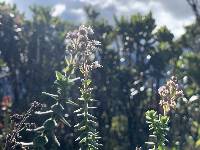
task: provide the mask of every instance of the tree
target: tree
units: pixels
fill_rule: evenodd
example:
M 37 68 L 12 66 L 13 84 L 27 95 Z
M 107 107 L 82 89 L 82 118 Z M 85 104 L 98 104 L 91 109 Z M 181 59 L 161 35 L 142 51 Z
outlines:
M 190 6 L 194 13 L 196 17 L 196 21 L 199 22 L 200 22 L 200 1 L 198 0 L 186 0 Z

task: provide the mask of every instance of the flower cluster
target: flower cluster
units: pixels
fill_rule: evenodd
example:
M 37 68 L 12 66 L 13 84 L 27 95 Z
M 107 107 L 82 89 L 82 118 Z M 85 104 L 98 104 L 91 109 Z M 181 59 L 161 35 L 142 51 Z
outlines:
M 95 53 L 97 49 L 97 46 L 100 45 L 100 42 L 95 40 L 91 40 L 90 38 L 94 33 L 91 27 L 87 27 L 83 25 L 81 26 L 80 26 L 78 30 L 74 30 L 73 32 L 69 32 L 67 35 L 66 40 L 67 38 L 67 50 L 71 55 L 75 57 L 75 55 L 80 64 L 86 61 L 87 60 L 88 62 L 91 58 L 91 55 Z
M 176 104 L 176 100 L 181 97 L 183 96 L 183 91 L 181 90 L 179 84 L 178 86 L 177 78 L 174 76 L 173 75 L 169 81 L 167 81 L 167 83 L 163 86 L 161 86 L 158 90 L 160 97 L 161 97 L 160 104 L 162 107 L 164 111 L 164 115 L 165 114 L 169 112 L 171 108 L 175 108 Z
M 92 71 L 92 70 L 103 66 L 101 65 L 100 65 L 98 61 L 94 61 L 96 62 L 93 62 L 90 64 L 85 63 L 87 62 L 83 63 L 84 64 L 80 66 L 80 70 L 82 74 L 86 77 L 88 76 L 90 71 Z

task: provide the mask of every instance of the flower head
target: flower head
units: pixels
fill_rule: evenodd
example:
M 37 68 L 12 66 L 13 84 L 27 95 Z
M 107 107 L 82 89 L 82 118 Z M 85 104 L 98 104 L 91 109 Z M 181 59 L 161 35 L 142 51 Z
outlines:
M 78 30 L 74 30 L 73 32 L 69 32 L 66 37 L 67 41 L 68 41 L 67 48 L 68 52 L 76 59 L 75 62 L 78 66 L 83 74 L 87 75 L 90 71 L 99 67 L 102 67 L 99 63 L 98 61 L 94 61 L 92 58 L 96 52 L 98 48 L 99 44 L 100 45 L 102 44 L 98 41 L 92 39 L 92 35 L 94 34 L 93 29 L 90 27 L 86 27 L 85 25 L 81 25 Z
M 170 111 L 171 108 L 175 108 L 176 104 L 176 100 L 181 97 L 183 96 L 183 92 L 178 84 L 177 79 L 175 76 L 172 76 L 170 80 L 168 81 L 167 82 L 164 86 L 161 86 L 158 90 L 158 92 L 161 98 L 160 103 L 160 104 L 162 107 L 164 111 L 164 114 Z
M 66 38 L 68 41 L 67 49 L 71 54 L 75 54 L 81 56 L 90 55 L 95 52 L 95 50 L 98 48 L 95 46 L 100 45 L 100 42 L 98 41 L 92 40 L 91 41 L 90 36 L 94 34 L 94 33 L 91 27 L 87 27 L 83 25 L 81 25 L 78 30 L 74 30 L 73 32 L 69 32 L 66 37 Z
M 91 69 L 94 69 L 102 67 L 102 65 L 100 65 L 98 61 L 96 61 L 91 64 Z

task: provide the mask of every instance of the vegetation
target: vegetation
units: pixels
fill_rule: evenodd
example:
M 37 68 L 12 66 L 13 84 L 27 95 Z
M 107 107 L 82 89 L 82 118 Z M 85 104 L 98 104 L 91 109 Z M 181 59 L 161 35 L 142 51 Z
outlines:
M 115 24 L 110 25 L 107 20 L 101 19 L 100 13 L 90 7 L 86 7 L 87 21 L 85 25 L 78 25 L 51 15 L 51 9 L 35 6 L 31 8 L 33 15 L 31 20 L 27 19 L 15 7 L 4 3 L 0 3 L 0 96 L 2 96 L 0 122 L 0 149 L 72 149 L 93 150 L 97 149 L 114 150 L 156 149 L 163 150 L 171 149 L 176 150 L 198 150 L 200 146 L 200 107 L 199 96 L 200 92 L 199 67 L 200 62 L 199 23 L 198 19 L 192 24 L 186 27 L 186 33 L 181 37 L 175 40 L 173 35 L 166 26 L 158 28 L 151 13 L 145 15 L 137 14 L 132 15 L 128 18 L 122 17 L 114 17 Z

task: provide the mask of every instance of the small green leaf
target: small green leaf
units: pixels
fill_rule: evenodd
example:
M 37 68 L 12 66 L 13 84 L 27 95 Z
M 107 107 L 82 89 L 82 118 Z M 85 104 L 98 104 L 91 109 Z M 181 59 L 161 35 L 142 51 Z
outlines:
M 56 78 L 57 80 L 61 80 L 65 77 L 62 75 L 63 74 L 57 71 L 56 72 Z
M 84 139 L 81 139 L 79 143 L 85 143 L 86 141 L 86 137 L 82 138 Z
M 153 142 L 145 142 L 146 144 L 151 145 L 155 145 L 155 143 Z
M 88 86 L 90 85 L 92 81 L 89 79 L 85 80 L 84 81 L 84 85 L 85 83 L 87 87 Z
M 49 96 L 56 100 L 58 100 L 58 97 L 60 96 L 53 94 L 52 94 L 45 92 L 43 92 L 41 93 Z
M 77 130 L 82 131 L 86 129 L 86 126 L 83 126 L 81 127 Z
M 66 103 L 69 104 L 76 106 L 78 106 L 78 104 L 70 100 L 67 100 Z
M 60 146 L 60 144 L 55 134 L 53 132 L 52 136 L 55 143 L 59 146 Z
M 71 126 L 67 120 L 66 122 L 66 120 L 63 116 L 59 116 L 60 120 L 66 125 L 70 127 L 71 127 Z

